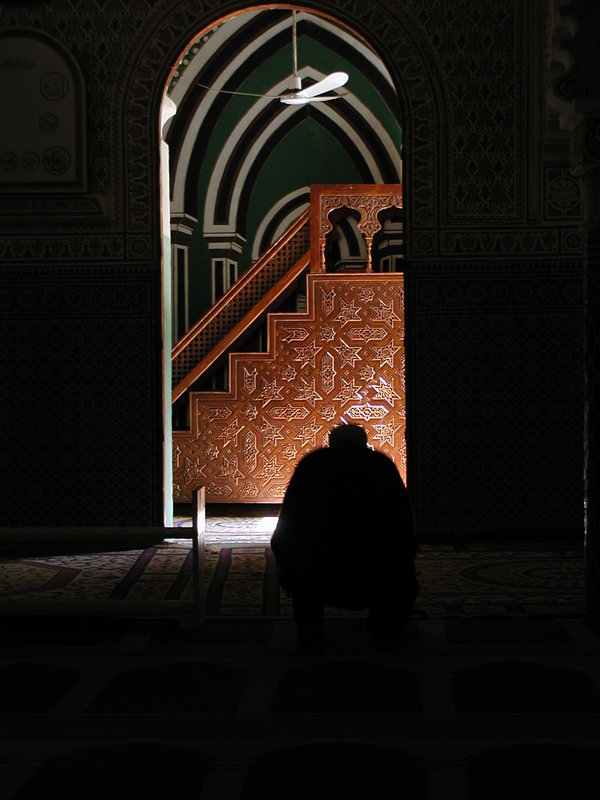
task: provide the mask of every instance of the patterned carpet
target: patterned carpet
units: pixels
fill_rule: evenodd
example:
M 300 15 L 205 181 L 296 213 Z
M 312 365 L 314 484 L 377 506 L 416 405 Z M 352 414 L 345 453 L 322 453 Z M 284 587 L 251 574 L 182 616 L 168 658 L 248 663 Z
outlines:
M 578 548 L 526 544 L 508 549 L 479 544 L 457 548 L 450 545 L 423 545 L 417 559 L 418 577 L 421 589 L 413 614 L 415 618 L 430 619 L 451 617 L 526 616 L 580 617 L 583 613 L 583 556 Z M 40 610 L 52 603 L 64 601 L 76 608 L 78 601 L 88 610 L 95 601 L 191 600 L 192 565 L 189 541 L 173 540 L 165 544 L 144 550 L 88 555 L 68 555 L 5 561 L 0 571 L 0 612 L 16 603 L 40 603 Z M 279 589 L 276 565 L 268 544 L 275 519 L 212 518 L 208 520 L 207 533 L 205 597 L 207 615 L 225 617 L 278 617 L 291 615 L 291 602 Z M 356 612 L 328 609 L 332 616 L 357 616 Z M 181 519 L 178 524 L 187 525 L 189 520 Z
M 417 558 L 422 592 L 399 648 L 390 654 L 374 647 L 363 620 L 327 610 L 322 651 L 300 649 L 288 601 L 279 591 L 264 521 L 231 523 L 209 520 L 206 598 L 209 616 L 201 628 L 190 628 L 171 618 L 105 618 L 96 604 L 133 608 L 135 600 L 190 596 L 190 543 L 182 540 L 142 551 L 10 561 L 0 564 L 0 797 L 4 800 L 30 800 L 67 794 L 84 798 L 188 797 L 194 800 L 262 800 L 314 798 L 444 800 L 499 800 L 543 797 L 547 800 L 587 797 L 596 779 L 600 745 L 600 633 L 583 618 L 583 556 L 576 546 L 426 545 Z M 73 599 L 68 615 L 47 616 L 48 605 Z M 29 603 L 39 614 L 21 611 Z

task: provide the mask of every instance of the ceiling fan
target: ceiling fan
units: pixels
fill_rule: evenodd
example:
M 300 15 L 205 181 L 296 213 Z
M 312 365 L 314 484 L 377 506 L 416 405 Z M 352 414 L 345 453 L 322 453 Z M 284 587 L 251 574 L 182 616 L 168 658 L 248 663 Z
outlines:
M 299 105 L 311 102 L 322 102 L 337 99 L 343 95 L 329 95 L 325 94 L 344 85 L 348 79 L 347 73 L 339 71 L 330 74 L 320 81 L 302 90 L 301 78 L 297 74 L 297 44 L 296 11 L 292 10 L 293 72 L 290 90 L 279 97 L 280 102 L 291 105 Z
M 290 85 L 288 91 L 278 95 L 262 94 L 238 91 L 216 90 L 202 84 L 197 84 L 203 88 L 227 94 L 278 99 L 282 103 L 289 105 L 303 105 L 309 103 L 329 101 L 342 98 L 345 94 L 328 94 L 344 85 L 348 79 L 348 74 L 341 71 L 331 73 L 321 80 L 303 89 L 301 77 L 297 73 L 297 44 L 296 11 L 292 10 L 292 16 L 293 73 L 290 79 Z

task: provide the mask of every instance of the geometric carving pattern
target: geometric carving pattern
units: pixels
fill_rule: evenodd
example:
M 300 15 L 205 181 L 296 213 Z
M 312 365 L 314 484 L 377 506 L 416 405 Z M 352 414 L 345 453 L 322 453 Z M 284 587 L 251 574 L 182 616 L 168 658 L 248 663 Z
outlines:
M 437 51 L 437 58 L 445 77 L 449 98 L 449 167 L 450 213 L 452 218 L 482 218 L 505 219 L 518 216 L 520 210 L 519 177 L 521 155 L 512 136 L 505 132 L 513 130 L 524 100 L 519 91 L 519 61 L 512 55 L 517 52 L 520 27 L 524 24 L 522 4 L 518 2 L 496 3 L 490 0 L 479 4 L 478 12 L 469 14 L 469 26 L 464 25 L 463 9 L 447 4 L 443 12 L 432 3 L 426 19 L 422 19 Z
M 308 275 L 307 312 L 269 315 L 268 353 L 241 353 L 230 356 L 230 391 L 191 393 L 191 431 L 174 431 L 174 501 L 189 501 L 192 489 L 200 483 L 205 484 L 208 502 L 280 502 L 299 458 L 308 452 L 327 443 L 328 431 L 342 420 L 359 424 L 367 431 L 371 445 L 391 457 L 404 477 L 406 473 L 404 361 L 404 292 L 402 274 L 359 273 L 354 275 L 326 274 Z

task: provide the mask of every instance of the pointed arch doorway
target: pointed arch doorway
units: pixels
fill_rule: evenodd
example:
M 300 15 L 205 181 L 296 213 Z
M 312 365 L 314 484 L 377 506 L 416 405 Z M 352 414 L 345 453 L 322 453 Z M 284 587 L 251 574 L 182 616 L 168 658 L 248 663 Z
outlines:
M 163 96 L 161 131 L 162 148 L 163 290 L 165 344 L 174 343 L 250 265 L 258 252 L 279 235 L 287 222 L 307 207 L 311 183 L 402 183 L 400 108 L 393 81 L 379 57 L 360 35 L 329 15 L 297 8 L 298 72 L 308 84 L 340 68 L 350 75 L 344 100 L 303 108 L 284 106 L 271 98 L 236 96 L 224 92 L 252 92 L 274 95 L 286 89 L 291 71 L 291 5 L 249 8 L 216 20 L 195 36 L 173 69 Z M 165 515 L 172 513 L 170 444 L 172 430 L 169 406 L 171 380 L 167 345 L 165 349 Z

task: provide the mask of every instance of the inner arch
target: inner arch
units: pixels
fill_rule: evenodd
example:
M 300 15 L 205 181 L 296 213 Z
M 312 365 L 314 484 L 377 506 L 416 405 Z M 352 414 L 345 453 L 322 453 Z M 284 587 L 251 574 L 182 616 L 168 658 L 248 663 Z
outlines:
M 177 104 L 177 115 L 168 123 L 164 137 L 169 147 L 171 228 L 177 231 L 180 260 L 185 263 L 185 313 L 174 309 L 180 320 L 175 326 L 176 339 L 209 308 L 215 296 L 214 279 L 215 252 L 230 274 L 226 281 L 242 275 L 256 257 L 257 242 L 262 248 L 274 209 L 287 197 L 311 183 L 309 177 L 280 175 L 274 170 L 276 145 L 285 137 L 291 137 L 307 118 L 317 123 L 319 144 L 332 167 L 317 178 L 320 183 L 373 183 L 402 181 L 400 106 L 392 80 L 382 61 L 361 36 L 350 30 L 344 23 L 316 12 L 297 9 L 299 75 L 309 84 L 340 68 L 350 75 L 343 99 L 309 106 L 284 106 L 275 99 L 224 94 L 221 90 L 277 94 L 288 88 L 292 66 L 291 8 L 265 7 L 244 11 L 217 21 L 202 32 L 192 42 L 174 70 L 166 95 Z M 298 158 L 309 162 L 311 151 L 298 153 Z M 272 175 L 269 181 L 258 180 L 264 173 Z

